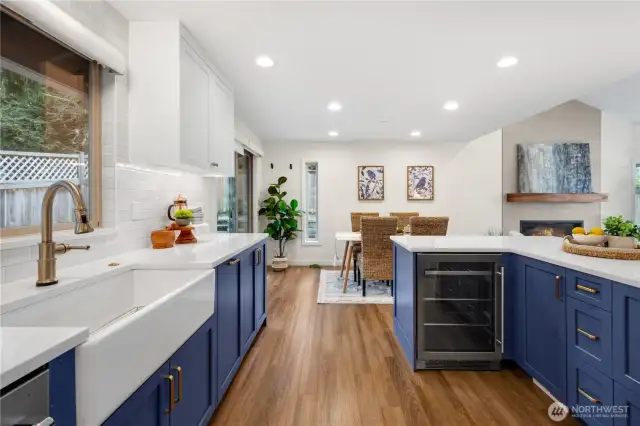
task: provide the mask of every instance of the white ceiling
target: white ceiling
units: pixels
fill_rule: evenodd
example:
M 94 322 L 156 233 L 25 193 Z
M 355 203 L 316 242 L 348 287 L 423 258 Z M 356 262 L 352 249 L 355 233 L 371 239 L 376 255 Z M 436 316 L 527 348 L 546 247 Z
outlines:
M 640 123 L 640 72 L 599 90 L 589 95 L 580 98 L 581 101 L 585 103 L 601 110 L 611 112 L 619 115 L 634 123 Z
M 235 86 L 237 114 L 261 137 L 268 140 L 328 140 L 327 131 L 340 131 L 338 140 L 409 139 L 408 132 L 422 130 L 421 140 L 434 141 L 468 140 L 571 99 L 577 98 L 640 71 L 640 3 L 522 3 L 314 2 L 255 2 L 127 1 L 115 0 L 114 5 L 128 20 L 180 20 L 208 51 L 213 61 Z M 495 66 L 499 58 L 507 54 L 518 56 L 520 63 L 514 68 L 500 69 Z M 275 67 L 267 69 L 258 68 L 253 62 L 258 54 L 267 54 L 275 60 Z M 444 111 L 441 105 L 450 98 L 460 102 L 460 109 L 454 112 Z M 325 109 L 330 100 L 341 101 L 342 112 L 332 113 Z

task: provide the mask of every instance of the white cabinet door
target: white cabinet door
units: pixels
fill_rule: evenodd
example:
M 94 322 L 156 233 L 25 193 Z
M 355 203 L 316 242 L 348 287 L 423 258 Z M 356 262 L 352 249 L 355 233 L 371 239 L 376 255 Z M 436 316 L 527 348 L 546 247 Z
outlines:
M 195 51 L 182 39 L 181 43 L 180 66 L 180 129 L 181 139 L 180 143 L 181 163 L 208 170 L 210 166 L 208 161 L 212 111 L 209 91 L 213 76 L 211 70 Z
M 212 126 L 212 136 L 210 140 L 209 157 L 212 172 L 226 176 L 234 176 L 234 148 L 235 140 L 234 117 L 234 102 L 233 93 L 226 86 L 226 85 L 213 74 L 213 81 L 211 87 L 211 93 L 213 108 L 213 114 L 211 122 Z

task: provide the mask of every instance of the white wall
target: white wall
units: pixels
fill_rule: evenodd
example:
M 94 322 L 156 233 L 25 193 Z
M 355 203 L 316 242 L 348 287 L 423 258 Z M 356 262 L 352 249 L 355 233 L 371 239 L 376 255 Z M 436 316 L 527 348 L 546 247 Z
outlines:
M 284 188 L 288 192 L 287 199 L 300 198 L 302 179 L 301 167 L 303 161 L 317 161 L 319 181 L 319 246 L 302 246 L 299 238 L 287 245 L 288 258 L 297 264 L 332 264 L 335 252 L 342 256 L 344 245 L 334 246 L 334 233 L 338 231 L 350 231 L 350 211 L 378 211 L 385 216 L 391 211 L 416 211 L 425 216 L 450 216 L 449 234 L 487 234 L 490 228 L 502 229 L 502 141 L 501 130 L 472 141 L 460 143 L 380 142 L 286 142 L 266 142 L 262 179 L 265 184 L 261 191 L 261 199 L 265 197 L 267 184 L 284 175 L 289 179 Z M 435 165 L 435 201 L 406 201 L 406 165 Z M 357 200 L 357 165 L 385 165 L 385 200 L 378 202 Z M 274 163 L 274 169 L 270 169 L 270 163 Z
M 615 114 L 602 111 L 601 140 L 602 145 L 601 156 L 601 191 L 609 195 L 609 201 L 601 204 L 601 215 L 603 219 L 608 216 L 613 216 L 621 215 L 628 219 L 634 218 L 635 202 L 635 176 L 634 147 L 634 125 L 627 120 Z

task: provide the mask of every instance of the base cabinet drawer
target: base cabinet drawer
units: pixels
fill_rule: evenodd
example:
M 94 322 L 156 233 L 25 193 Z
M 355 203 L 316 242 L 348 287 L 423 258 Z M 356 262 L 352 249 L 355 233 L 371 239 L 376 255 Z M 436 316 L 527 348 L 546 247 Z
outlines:
M 614 398 L 613 380 L 603 374 L 590 366 L 583 363 L 575 359 L 571 359 L 568 368 L 568 406 L 572 409 L 575 416 L 579 418 L 585 423 L 589 425 L 613 425 L 613 418 L 608 410 L 612 407 Z
M 595 368 L 608 376 L 612 376 L 612 315 L 608 312 L 570 297 L 567 300 L 567 330 L 568 358 L 572 357 Z
M 567 272 L 567 287 L 566 291 L 568 296 L 575 298 L 591 305 L 596 306 L 607 311 L 611 311 L 612 295 L 612 284 L 610 280 L 587 274 L 568 269 Z
M 614 403 L 616 407 L 624 407 L 624 414 L 614 418 L 614 426 L 636 426 L 640 425 L 640 395 L 632 392 L 623 386 L 617 383 L 614 383 Z

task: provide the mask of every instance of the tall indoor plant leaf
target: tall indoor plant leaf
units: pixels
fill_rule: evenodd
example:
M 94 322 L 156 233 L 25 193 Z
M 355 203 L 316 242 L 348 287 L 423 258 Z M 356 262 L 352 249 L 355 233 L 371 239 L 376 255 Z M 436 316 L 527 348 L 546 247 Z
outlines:
M 265 217 L 268 221 L 264 232 L 268 234 L 274 240 L 278 243 L 277 248 L 274 253 L 274 258 L 285 258 L 286 254 L 285 247 L 287 242 L 297 238 L 297 232 L 301 231 L 298 226 L 298 217 L 301 217 L 304 212 L 298 210 L 299 202 L 294 199 L 288 202 L 283 198 L 287 195 L 287 191 L 281 191 L 282 187 L 287 181 L 287 177 L 281 176 L 276 183 L 269 186 L 268 191 L 269 197 L 262 201 L 258 214 Z

